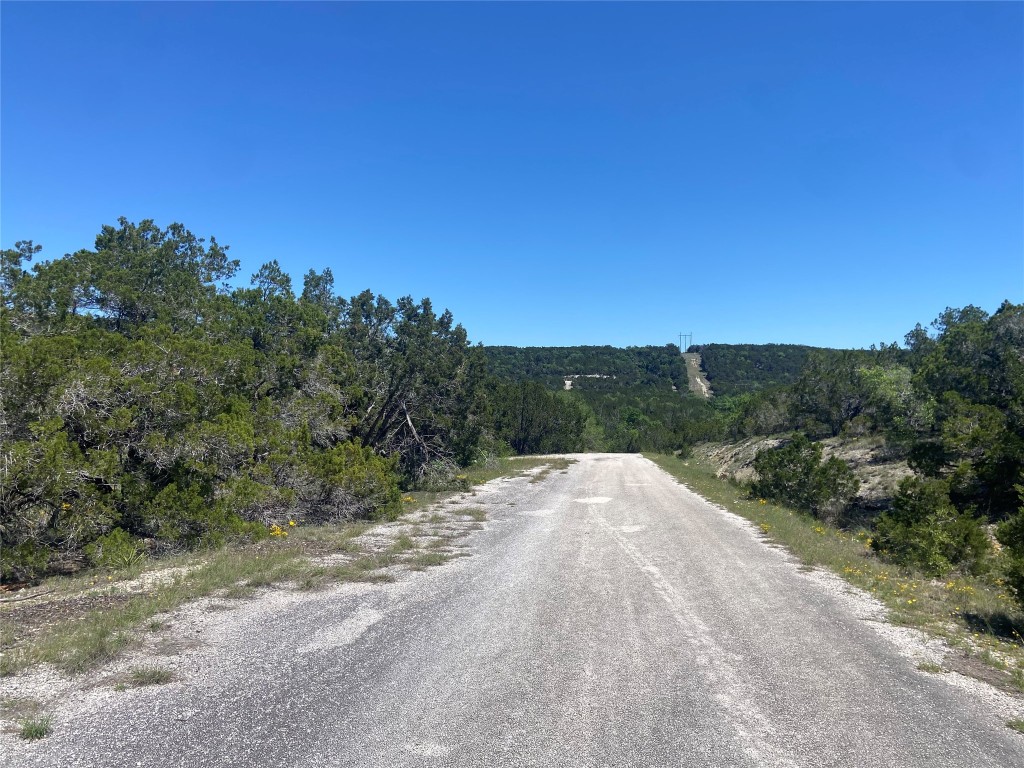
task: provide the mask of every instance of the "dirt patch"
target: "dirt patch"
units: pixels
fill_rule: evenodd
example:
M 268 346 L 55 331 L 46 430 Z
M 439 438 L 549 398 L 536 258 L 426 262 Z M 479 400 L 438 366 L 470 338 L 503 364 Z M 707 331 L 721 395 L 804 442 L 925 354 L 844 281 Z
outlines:
M 684 361 L 685 359 L 689 390 L 694 393 L 706 399 L 710 399 L 712 391 L 701 365 L 701 357 L 699 353 L 683 353 Z
M 1020 696 L 1020 691 L 1014 683 L 1010 673 L 995 668 L 979 660 L 963 654 L 951 653 L 946 658 L 943 665 L 945 669 L 987 683 L 1000 690 L 1016 696 Z
M 105 593 L 101 594 L 89 594 L 61 599 L 46 600 L 40 596 L 39 601 L 17 603 L 0 607 L 0 623 L 5 624 L 5 634 L 10 633 L 9 640 L 12 644 L 29 639 L 42 633 L 56 624 L 81 619 L 96 610 L 112 610 L 122 607 L 132 599 L 132 595 L 123 593 Z

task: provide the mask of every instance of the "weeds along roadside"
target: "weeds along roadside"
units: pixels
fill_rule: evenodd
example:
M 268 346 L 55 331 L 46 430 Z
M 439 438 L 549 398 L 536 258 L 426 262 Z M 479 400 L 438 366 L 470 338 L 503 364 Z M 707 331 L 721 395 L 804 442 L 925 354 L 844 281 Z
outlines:
M 155 618 L 190 602 L 213 596 L 244 600 L 261 587 L 287 583 L 301 590 L 311 590 L 343 582 L 392 580 L 385 568 L 401 564 L 414 571 L 441 564 L 454 556 L 443 550 L 444 539 L 424 541 L 402 534 L 384 550 L 368 551 L 359 539 L 385 522 L 349 522 L 314 526 L 296 526 L 273 531 L 270 537 L 255 543 L 231 543 L 214 551 L 196 551 L 166 558 L 146 560 L 120 570 L 90 569 L 69 577 L 50 577 L 31 590 L 40 597 L 28 601 L 0 603 L 0 677 L 14 674 L 40 663 L 49 663 L 68 674 L 87 672 L 117 657 L 148 624 L 159 627 Z M 401 519 L 495 478 L 520 475 L 537 468 L 565 469 L 569 460 L 527 457 L 494 459 L 472 467 L 456 478 L 456 488 L 404 494 Z M 35 629 L 17 626 L 12 617 L 29 604 L 37 614 L 52 609 L 52 620 L 43 619 Z M 475 526 L 485 517 L 483 510 L 467 510 L 455 514 Z M 344 562 L 325 564 L 317 560 L 335 554 L 345 554 Z
M 1024 693 L 1024 617 L 1003 585 L 982 578 L 958 575 L 936 580 L 914 570 L 893 565 L 878 558 L 870 549 L 870 531 L 842 531 L 803 513 L 747 496 L 745 489 L 716 476 L 711 468 L 694 459 L 683 461 L 674 456 L 649 454 L 648 458 L 703 497 L 753 522 L 766 538 L 785 547 L 806 566 L 827 569 L 879 599 L 888 608 L 888 620 L 894 624 L 916 628 L 940 638 L 962 655 L 948 658 L 940 668 L 923 670 L 937 673 L 955 671 L 983 679 L 1011 692 Z

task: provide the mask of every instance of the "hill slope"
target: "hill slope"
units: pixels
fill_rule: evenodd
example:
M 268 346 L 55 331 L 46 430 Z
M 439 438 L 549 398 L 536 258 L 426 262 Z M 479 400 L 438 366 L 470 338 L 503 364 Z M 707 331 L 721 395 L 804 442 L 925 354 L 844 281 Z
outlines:
M 701 365 L 715 396 L 729 396 L 773 386 L 793 384 L 812 353 L 840 354 L 840 350 L 789 344 L 707 344 L 689 348 L 691 352 L 699 352 L 701 356 Z

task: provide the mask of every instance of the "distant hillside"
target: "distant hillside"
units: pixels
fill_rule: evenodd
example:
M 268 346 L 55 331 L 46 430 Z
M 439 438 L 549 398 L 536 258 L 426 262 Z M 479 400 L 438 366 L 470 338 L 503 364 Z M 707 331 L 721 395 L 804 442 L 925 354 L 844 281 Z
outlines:
M 565 380 L 571 376 L 578 376 L 573 381 L 573 389 L 596 391 L 638 387 L 667 390 L 674 386 L 684 393 L 687 388 L 687 376 L 684 363 L 677 346 L 670 344 L 663 346 L 653 346 L 618 348 L 609 346 L 543 347 L 522 347 L 500 346 L 484 347 L 489 369 L 497 377 L 510 381 L 537 381 L 552 389 L 563 389 Z
M 715 396 L 728 396 L 773 386 L 793 384 L 813 351 L 838 354 L 840 350 L 788 344 L 707 344 L 691 347 L 690 351 L 701 353 L 702 366 Z

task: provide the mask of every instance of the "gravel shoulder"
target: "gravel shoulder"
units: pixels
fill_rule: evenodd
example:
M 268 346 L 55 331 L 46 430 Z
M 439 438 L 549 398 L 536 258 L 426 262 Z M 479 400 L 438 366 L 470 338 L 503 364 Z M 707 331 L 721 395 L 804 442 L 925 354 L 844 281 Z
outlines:
M 889 626 L 882 607 L 835 576 L 801 569 L 788 554 L 764 541 L 749 523 L 702 500 L 644 458 L 627 455 L 581 455 L 567 471 L 497 480 L 449 502 L 447 510 L 482 509 L 487 518 L 465 523 L 464 556 L 421 572 L 397 568 L 391 583 L 342 585 L 311 594 L 277 587 L 246 601 L 205 600 L 174 613 L 151 643 L 90 677 L 66 681 L 45 669 L 0 681 L 0 697 L 53 697 L 54 732 L 36 743 L 0 733 L 0 766 L 427 766 L 537 765 L 542 766 L 1011 766 L 1024 764 L 1024 736 L 1006 728 L 1005 721 L 1024 716 L 1020 700 L 958 674 L 925 674 L 917 665 L 941 660 L 944 648 L 913 631 Z M 156 662 L 175 671 L 171 683 L 116 690 L 113 682 L 129 668 Z

